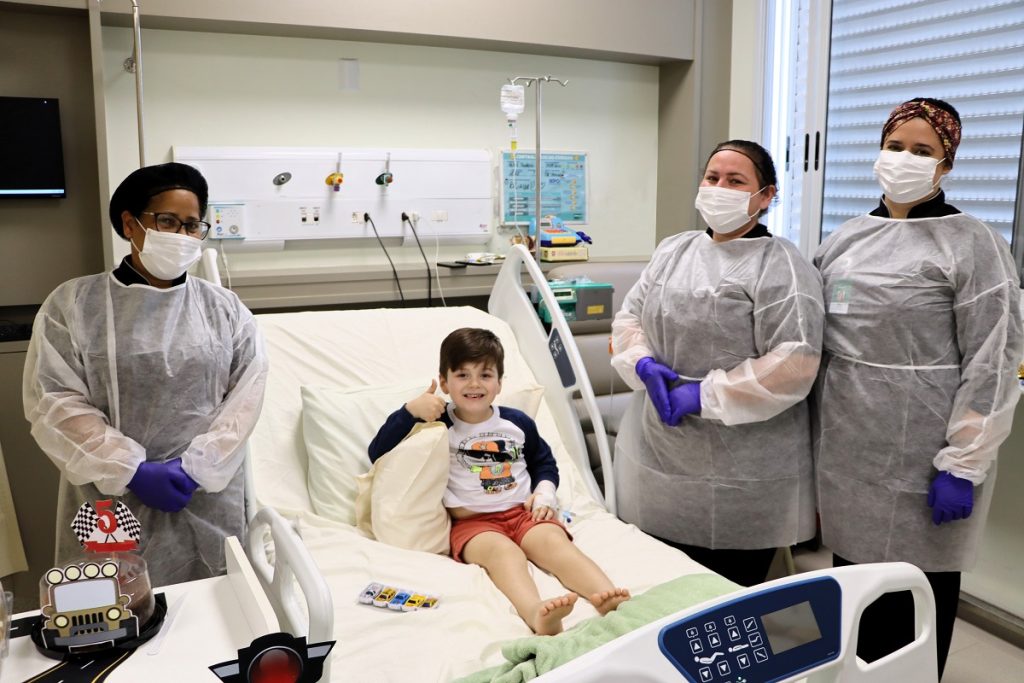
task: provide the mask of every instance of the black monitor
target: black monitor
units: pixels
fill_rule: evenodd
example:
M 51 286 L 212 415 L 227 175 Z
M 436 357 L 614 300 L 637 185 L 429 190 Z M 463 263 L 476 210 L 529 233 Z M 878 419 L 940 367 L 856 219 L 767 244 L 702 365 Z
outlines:
M 66 197 L 66 192 L 58 99 L 51 98 L 0 97 L 0 199 L 7 197 Z

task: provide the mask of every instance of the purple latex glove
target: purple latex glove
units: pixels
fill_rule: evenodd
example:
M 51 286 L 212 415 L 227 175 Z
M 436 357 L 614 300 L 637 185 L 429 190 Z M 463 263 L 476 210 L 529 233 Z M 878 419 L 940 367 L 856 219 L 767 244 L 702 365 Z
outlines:
M 172 483 L 182 491 L 191 495 L 199 488 L 199 484 L 194 480 L 183 470 L 182 463 L 182 459 L 179 457 L 165 463 L 172 471 Z
M 145 505 L 166 512 L 177 512 L 183 509 L 188 503 L 194 490 L 193 485 L 195 484 L 181 468 L 180 459 L 175 462 L 142 462 L 128 485 L 129 489 L 133 491 Z
M 973 483 L 942 470 L 932 482 L 928 494 L 927 503 L 933 510 L 932 516 L 934 524 L 938 525 L 945 522 L 969 518 L 973 509 Z
M 677 426 L 681 423 L 684 416 L 691 414 L 699 414 L 702 408 L 699 382 L 686 382 L 671 389 L 668 396 L 671 412 L 668 426 Z
M 662 422 L 668 425 L 671 414 L 671 409 L 668 397 L 668 387 L 669 383 L 676 381 L 680 378 L 672 369 L 658 362 L 653 357 L 644 357 L 637 362 L 635 368 L 637 375 L 645 385 L 648 395 Z

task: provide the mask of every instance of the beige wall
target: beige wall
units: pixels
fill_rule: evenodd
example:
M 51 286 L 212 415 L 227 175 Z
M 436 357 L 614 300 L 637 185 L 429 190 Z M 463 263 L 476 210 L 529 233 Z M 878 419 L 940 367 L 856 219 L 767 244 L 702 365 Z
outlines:
M 698 4 L 695 19 L 695 48 L 698 58 L 695 62 L 662 65 L 660 71 L 659 114 L 659 142 L 656 241 L 661 240 L 678 232 L 698 228 L 699 220 L 694 203 L 704 161 L 717 143 L 728 139 L 729 130 L 731 41 L 732 27 L 732 3 L 707 0 Z
M 557 0 L 520 0 L 513 4 L 492 0 L 389 0 L 345 0 L 337 3 L 319 0 L 145 0 L 141 12 L 144 27 L 314 37 L 341 38 L 351 40 L 474 47 L 540 54 L 569 54 L 648 63 L 693 58 L 693 45 L 690 32 L 680 35 L 680 28 L 689 26 L 696 0 Z M 132 5 L 127 2 L 103 2 L 102 11 L 114 21 L 126 22 Z M 84 0 L 20 0 L 28 4 L 83 7 Z
M 70 278 L 101 270 L 103 265 L 97 218 L 99 214 L 98 177 L 89 44 L 85 13 L 39 14 L 29 9 L 0 4 L 0 95 L 59 98 L 67 191 L 67 198 L 0 199 L 0 318 L 4 318 L 1 307 L 40 304 L 55 286 Z
M 757 101 L 762 95 L 761 83 L 768 77 L 764 72 L 765 60 L 757 51 L 763 47 L 759 37 L 764 30 L 758 21 L 761 16 L 759 10 L 761 5 L 766 4 L 765 0 L 732 0 L 732 26 L 729 117 L 729 138 L 761 141 L 762 132 L 758 118 L 760 107 Z
M 655 171 L 658 155 L 658 67 L 582 59 L 460 49 L 327 40 L 161 30 L 143 30 L 147 164 L 169 160 L 173 145 L 307 146 L 487 148 L 496 156 L 508 143 L 507 127 L 499 106 L 499 89 L 510 75 L 551 74 L 569 81 L 568 87 L 544 86 L 543 137 L 545 149 L 589 152 L 590 216 L 587 232 L 596 240 L 590 253 L 598 257 L 648 255 L 653 247 L 657 184 Z M 134 79 L 120 67 L 131 46 L 130 30 L 110 26 L 103 30 L 107 132 L 111 188 L 138 165 Z M 238 273 L 292 268 L 379 264 L 385 262 L 376 244 L 363 248 L 342 240 L 315 245 L 289 244 L 287 251 L 231 254 L 232 269 Z M 357 58 L 360 65 L 360 90 L 354 93 L 338 89 L 338 58 Z M 533 91 L 528 89 L 528 107 L 519 124 L 520 147 L 531 150 L 534 137 Z M 396 261 L 421 262 L 417 247 L 394 247 Z M 463 245 L 442 251 L 450 257 L 481 249 Z M 506 250 L 508 237 L 503 235 L 490 244 L 491 250 Z M 126 252 L 126 242 L 115 240 L 116 257 Z

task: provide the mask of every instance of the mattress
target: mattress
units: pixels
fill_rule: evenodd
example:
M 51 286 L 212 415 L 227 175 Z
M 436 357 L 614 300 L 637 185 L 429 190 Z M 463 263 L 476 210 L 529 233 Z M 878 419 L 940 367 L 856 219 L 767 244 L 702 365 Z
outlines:
M 445 335 L 459 327 L 484 327 L 496 332 L 506 351 L 504 392 L 535 384 L 535 377 L 519 353 L 515 335 L 503 321 L 472 307 L 308 312 L 256 316 L 266 341 L 270 367 L 263 413 L 249 441 L 256 504 L 270 507 L 295 520 L 304 542 L 332 590 L 337 644 L 332 655 L 332 681 L 446 681 L 501 662 L 500 647 L 509 640 L 532 634 L 480 567 L 457 563 L 449 557 L 391 547 L 365 537 L 358 529 L 316 515 L 307 489 L 307 457 L 302 436 L 301 386 L 356 387 L 423 381 L 424 387 L 436 374 L 438 348 Z M 679 552 L 666 546 L 612 516 L 591 495 L 560 438 L 547 402 L 566 399 L 546 395 L 535 418 L 541 435 L 550 445 L 560 467 L 559 503 L 573 515 L 569 528 L 578 546 L 598 563 L 615 583 L 637 593 L 678 576 L 708 571 Z M 437 609 L 403 613 L 357 603 L 358 594 L 372 581 L 439 596 Z M 530 565 L 543 597 L 565 593 L 556 579 Z M 564 623 L 567 628 L 597 613 L 582 599 Z

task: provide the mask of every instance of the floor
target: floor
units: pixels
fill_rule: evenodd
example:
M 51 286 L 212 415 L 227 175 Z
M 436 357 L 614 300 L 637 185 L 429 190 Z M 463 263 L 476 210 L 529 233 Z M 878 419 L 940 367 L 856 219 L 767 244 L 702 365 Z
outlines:
M 947 664 L 941 683 L 1001 683 L 1015 681 L 1024 681 L 1024 650 L 1017 647 L 961 619 L 957 619 Z M 814 551 L 797 549 L 794 555 L 794 562 L 799 572 L 831 567 L 831 552 L 826 549 Z M 773 574 L 784 570 L 780 565 L 773 568 Z

